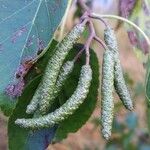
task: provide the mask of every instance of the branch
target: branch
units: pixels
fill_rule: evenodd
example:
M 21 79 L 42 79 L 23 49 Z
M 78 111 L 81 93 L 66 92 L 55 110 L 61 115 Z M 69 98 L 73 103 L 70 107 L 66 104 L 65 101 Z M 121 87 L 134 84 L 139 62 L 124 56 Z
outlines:
M 96 35 L 95 30 L 93 23 L 89 20 L 88 22 L 89 32 L 90 34 L 84 46 L 78 53 L 75 57 L 74 60 L 74 62 L 80 57 L 84 50 L 86 50 L 86 64 L 89 64 L 89 60 L 90 56 L 89 52 L 90 46 L 92 42 L 92 40 L 96 40 L 105 50 L 108 49 L 108 48 L 104 42 Z
M 104 40 L 102 40 L 97 36 L 95 34 L 94 39 L 94 40 L 98 42 L 105 50 L 108 49 L 107 45 L 102 41 Z
M 143 30 L 134 23 L 125 18 L 119 16 L 113 15 L 100 15 L 95 13 L 91 13 L 90 16 L 91 17 L 95 19 L 108 18 L 113 19 L 117 19 L 127 23 L 132 26 L 142 34 L 150 47 L 150 40 L 148 36 L 143 32 L 145 31 L 141 31 Z
M 87 17 L 87 15 L 92 18 L 92 14 L 91 16 L 92 12 L 88 6 L 87 6 L 83 0 L 77 0 L 77 2 L 82 9 L 85 15 L 81 16 L 83 17 Z M 106 28 L 108 26 L 106 22 L 106 21 L 101 18 L 98 18 L 98 20 L 100 20 L 105 26 Z

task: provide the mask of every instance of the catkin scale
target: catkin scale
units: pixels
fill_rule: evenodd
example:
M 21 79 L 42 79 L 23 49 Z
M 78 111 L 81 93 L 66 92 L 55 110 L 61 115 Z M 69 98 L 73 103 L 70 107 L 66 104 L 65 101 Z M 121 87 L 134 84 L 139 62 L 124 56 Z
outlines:
M 102 83 L 101 87 L 102 103 L 101 119 L 102 125 L 102 133 L 104 138 L 108 140 L 111 135 L 112 124 L 113 120 L 113 114 L 114 106 L 113 97 L 113 93 L 114 75 L 114 60 L 113 53 L 111 51 L 107 50 L 104 53 L 103 57 L 102 72 Z
M 107 28 L 106 30 L 105 28 L 104 34 L 104 38 L 105 42 L 107 45 L 109 50 L 113 52 L 114 54 L 114 58 L 115 62 L 114 71 L 115 76 L 114 81 L 114 86 L 117 93 L 120 98 L 120 99 L 124 105 L 128 110 L 132 110 L 133 109 L 133 105 L 129 91 L 127 87 L 123 76 L 123 72 L 121 67 L 121 63 L 120 63 L 118 50 L 117 41 L 115 34 L 113 29 L 109 28 Z
M 65 82 L 69 75 L 72 71 L 74 66 L 74 61 L 67 61 L 62 67 L 59 74 L 55 87 L 54 92 L 51 98 L 51 99 L 55 99 L 60 91 Z M 30 114 L 34 113 L 37 108 L 39 103 L 38 98 L 38 96 L 37 98 L 36 100 L 35 98 L 33 102 L 33 99 L 32 99 L 30 103 L 27 107 L 26 113 Z M 39 95 L 37 93 L 36 97 L 37 96 Z M 39 88 L 41 88 L 40 86 Z
M 40 92 L 42 89 L 41 88 L 43 87 L 38 87 L 38 91 L 37 89 L 34 95 L 34 97 L 30 102 L 27 107 L 26 112 L 28 114 L 32 114 L 37 110 L 40 98 L 41 94 L 40 96 Z
M 57 123 L 58 123 L 65 119 L 69 116 L 74 113 L 77 108 L 82 104 L 87 96 L 92 78 L 92 71 L 90 66 L 89 65 L 85 65 L 83 66 L 82 67 L 81 72 L 77 87 L 73 94 L 61 107 L 57 109 L 53 112 L 49 114 L 38 118 L 28 119 L 18 119 L 14 122 L 17 124 L 22 127 L 32 129 L 39 129 L 49 127 L 51 127 Z
M 73 45 L 78 39 L 84 30 L 85 24 L 83 23 L 79 24 L 77 24 L 71 31 L 63 40 L 60 44 L 58 44 L 55 51 L 53 55 L 49 61 L 46 68 L 45 72 L 43 76 L 43 78 L 39 86 L 39 88 L 37 88 L 36 93 L 33 97 L 32 101 L 36 101 L 37 97 L 37 93 L 39 95 L 38 100 L 39 98 L 39 109 L 41 114 L 45 114 L 53 103 L 54 101 L 55 100 L 50 98 L 52 97 L 55 85 L 59 72 L 60 69 L 63 63 L 63 62 Z
M 74 61 L 67 61 L 62 67 L 60 71 L 60 75 L 58 77 L 55 88 L 54 93 L 58 93 L 61 89 L 61 88 L 64 84 L 69 75 L 72 71 L 74 66 Z
M 60 91 L 61 91 L 62 87 L 65 83 L 65 82 L 69 76 L 73 69 L 74 65 L 74 61 L 67 61 L 62 67 L 60 71 L 60 73 L 57 80 L 54 90 L 53 94 L 51 98 L 51 99 L 55 99 Z

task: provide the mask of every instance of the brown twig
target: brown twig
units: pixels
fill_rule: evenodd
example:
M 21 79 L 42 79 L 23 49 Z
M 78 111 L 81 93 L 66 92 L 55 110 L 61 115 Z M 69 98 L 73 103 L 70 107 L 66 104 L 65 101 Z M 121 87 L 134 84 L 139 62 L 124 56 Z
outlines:
M 90 19 L 90 18 L 86 20 L 88 24 L 89 29 L 89 33 L 90 33 L 88 38 L 84 46 L 78 53 L 75 57 L 74 60 L 75 61 L 80 57 L 84 50 L 86 51 L 86 64 L 89 64 L 90 54 L 89 52 L 91 43 L 92 43 L 92 40 L 96 40 L 104 49 L 107 49 L 107 47 L 105 43 L 96 35 L 94 26 L 91 20 Z
M 90 55 L 89 51 L 91 43 L 95 35 L 95 30 L 92 22 L 90 20 L 88 23 L 89 30 L 89 34 L 90 33 L 88 38 L 85 44 L 86 58 L 86 64 L 89 64 Z
M 89 8 L 85 3 L 83 0 L 77 0 L 78 5 L 79 4 L 83 11 L 85 13 L 89 16 L 88 17 L 99 20 L 105 25 L 106 28 L 108 26 L 106 21 L 102 18 L 94 18 L 96 17 L 92 15 L 92 12 Z
M 102 40 L 97 36 L 95 34 L 94 40 L 98 42 L 105 50 L 108 49 L 107 46 L 103 41 L 104 40 Z
M 88 16 L 91 18 L 96 19 L 102 22 L 105 26 L 106 27 L 108 27 L 108 23 L 103 19 L 102 18 L 93 16 L 91 12 Z

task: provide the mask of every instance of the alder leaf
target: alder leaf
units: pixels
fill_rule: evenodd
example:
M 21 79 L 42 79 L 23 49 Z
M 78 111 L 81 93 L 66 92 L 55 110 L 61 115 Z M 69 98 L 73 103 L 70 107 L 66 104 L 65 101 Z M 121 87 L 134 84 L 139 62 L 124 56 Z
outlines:
M 21 66 L 27 61 L 37 57 L 38 53 L 42 51 L 46 47 L 53 37 L 54 33 L 61 21 L 65 11 L 67 4 L 67 0 L 14 0 L 13 2 L 9 0 L 0 0 L 0 79 L 1 77 L 0 86 L 0 106 L 5 106 L 7 110 L 7 105 L 5 105 L 5 100 L 7 100 L 8 104 L 10 100 L 9 106 L 11 106 L 11 101 L 16 99 L 15 95 L 19 95 L 24 87 L 24 82 L 20 82 L 20 78 L 16 78 L 16 73 L 22 70 Z M 7 92 L 8 98 L 3 99 Z M 16 85 L 18 85 L 18 89 L 14 90 Z
M 33 80 L 35 77 L 43 73 L 45 69 L 46 65 L 48 61 L 52 55 L 55 49 L 55 47 L 57 43 L 54 39 L 51 43 L 51 46 L 50 44 L 49 49 L 44 56 L 45 57 L 40 58 L 36 64 L 32 67 L 26 76 L 25 79 L 26 84 Z M 13 99 L 12 98 L 7 96 L 4 94 L 0 94 L 0 103 L 1 111 L 5 114 L 3 115 L 10 116 L 13 110 L 14 109 L 18 99 L 19 98 Z
M 18 127 L 15 123 L 14 123 L 17 118 L 24 117 L 32 117 L 32 115 L 28 115 L 25 113 L 26 107 L 30 101 L 30 100 L 32 97 L 37 86 L 39 82 L 40 78 L 41 77 L 38 77 L 30 83 L 24 91 L 21 97 L 20 97 L 16 107 L 9 119 L 8 126 L 8 138 L 9 150 L 25 150 L 25 146 L 27 141 L 27 138 L 30 132 L 23 128 Z
M 146 89 L 145 93 L 146 91 L 146 95 L 149 105 L 150 103 L 150 58 L 148 58 L 146 66 L 146 75 L 145 79 L 146 77 L 145 86 L 145 91 Z
M 37 56 L 37 53 L 45 48 L 51 40 L 55 31 L 59 24 L 63 16 L 67 4 L 67 0 L 17 0 L 13 1 L 7 0 L 3 1 L 1 0 L 0 11 L 0 75 L 1 81 L 0 88 L 0 92 L 3 92 L 4 88 L 9 84 L 16 82 L 15 73 L 20 64 L 27 60 L 31 59 Z
M 21 118 L 23 117 L 27 118 L 32 116 L 25 113 L 26 108 L 32 97 L 40 81 L 42 73 L 43 72 L 49 58 L 51 57 L 52 51 L 57 43 L 54 41 L 51 47 L 44 56 L 44 57 L 40 59 L 37 63 L 35 67 L 36 69 L 40 70 L 40 73 L 36 74 L 38 73 L 33 69 L 27 76 L 27 80 L 31 78 L 33 79 L 27 86 L 24 91 L 22 96 L 20 97 L 15 109 L 10 117 L 8 127 L 9 145 L 9 149 L 12 150 L 20 149 L 25 150 L 28 148 L 28 150 L 33 149 L 33 145 L 35 150 L 36 149 L 45 149 L 45 148 L 51 141 L 54 135 L 55 135 L 54 131 L 58 131 L 55 137 L 55 141 L 61 140 L 66 137 L 68 133 L 77 131 L 82 125 L 86 123 L 86 122 L 92 113 L 95 107 L 97 98 L 97 92 L 99 84 L 99 70 L 98 61 L 95 53 L 91 50 L 91 64 L 93 71 L 93 78 L 92 83 L 90 88 L 90 92 L 87 99 L 86 99 L 84 104 L 75 112 L 75 114 L 70 117 L 60 124 L 58 130 L 55 130 L 58 128 L 57 127 L 35 131 L 33 132 L 26 130 L 15 125 L 14 122 L 17 118 Z M 56 100 L 53 106 L 52 107 L 52 111 L 57 108 L 64 103 L 74 90 L 77 84 L 80 71 L 82 65 L 84 64 L 85 56 L 82 57 L 82 58 L 78 60 L 75 66 L 75 68 L 73 72 L 67 81 L 62 91 Z M 67 59 L 65 60 L 71 60 L 77 53 L 83 45 L 77 45 L 71 50 L 69 55 Z M 76 124 L 73 123 L 76 122 Z M 61 104 L 58 103 L 60 102 Z
M 149 101 L 150 104 L 150 73 L 149 71 L 146 83 L 146 95 Z
M 35 149 L 45 149 L 45 148 L 49 143 L 55 132 L 55 128 L 49 129 L 44 129 L 33 133 L 28 130 L 26 130 L 15 125 L 14 121 L 18 118 L 26 117 L 32 117 L 32 115 L 28 115 L 25 113 L 26 109 L 26 108 L 32 97 L 41 79 L 43 73 L 45 69 L 47 63 L 51 56 L 54 51 L 55 47 L 57 44 L 57 42 L 53 40 L 50 46 L 50 47 L 43 57 L 38 60 L 38 61 L 30 71 L 27 75 L 25 79 L 28 84 L 27 85 L 22 95 L 18 98 L 18 102 L 14 110 L 9 119 L 8 126 L 8 136 L 9 148 L 10 150 L 14 150 L 19 149 L 24 150 L 29 149 L 27 150 L 31 150 L 34 148 L 32 147 L 33 145 Z M 5 112 L 9 113 L 6 111 L 5 111 Z M 12 108 L 11 111 L 12 113 Z
M 145 88 L 146 98 L 147 106 L 146 113 L 147 117 L 147 121 L 149 132 L 150 130 L 150 58 L 148 58 L 146 66 L 146 78 L 145 85 L 146 83 Z

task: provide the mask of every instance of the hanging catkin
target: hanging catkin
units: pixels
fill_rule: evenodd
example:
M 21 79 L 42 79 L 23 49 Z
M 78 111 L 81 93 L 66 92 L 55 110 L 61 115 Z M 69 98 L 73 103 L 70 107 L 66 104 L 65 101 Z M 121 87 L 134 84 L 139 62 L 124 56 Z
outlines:
M 18 119 L 14 122 L 17 124 L 22 127 L 26 128 L 35 129 L 45 128 L 50 127 L 60 122 L 65 119 L 69 116 L 74 113 L 77 108 L 82 104 L 87 96 L 92 78 L 92 71 L 90 66 L 89 65 L 86 65 L 82 66 L 81 72 L 79 80 L 78 85 L 72 96 L 59 108 L 57 109 L 53 112 L 47 115 L 43 116 L 39 118 L 27 119 Z
M 26 111 L 27 114 L 32 114 L 37 110 L 40 98 L 41 97 L 40 92 L 42 90 L 42 86 L 39 86 L 34 95 L 32 99 L 28 105 Z
M 53 55 L 49 61 L 44 74 L 43 77 L 43 78 L 39 86 L 36 91 L 35 95 L 33 97 L 32 101 L 35 102 L 36 102 L 38 98 L 39 104 L 39 109 L 41 114 L 45 114 L 48 110 L 49 108 L 52 104 L 54 100 L 50 98 L 52 97 L 55 85 L 59 72 L 64 60 L 66 57 L 69 51 L 72 47 L 73 45 L 78 39 L 81 35 L 84 30 L 85 24 L 86 23 L 79 23 L 81 24 L 77 24 L 71 31 L 63 40 L 60 44 L 58 44 L 55 51 Z
M 114 73 L 115 73 L 114 83 L 115 89 L 121 100 L 124 105 L 127 109 L 131 110 L 133 109 L 133 105 L 129 91 L 127 87 L 123 76 L 123 72 L 121 66 L 121 62 L 120 64 L 118 49 L 116 37 L 113 29 L 109 28 L 107 28 L 104 32 L 104 38 L 105 42 L 107 45 L 109 50 L 113 52 L 114 53 L 115 63 Z
M 110 135 L 111 137 L 111 133 L 113 118 L 113 112 L 114 108 L 113 95 L 114 73 L 114 60 L 113 53 L 111 51 L 107 50 L 104 53 L 103 57 L 102 74 L 101 92 L 102 98 L 102 109 L 101 113 L 102 131 L 103 136 L 105 139 L 109 139 Z
M 54 92 L 51 98 L 51 99 L 55 99 L 60 91 L 65 82 L 69 75 L 72 71 L 74 66 L 74 61 L 67 61 L 62 67 L 60 71 L 60 73 L 57 80 L 55 87 Z M 38 98 L 38 96 L 36 100 L 35 98 L 33 102 L 33 98 L 32 100 L 28 106 L 27 107 L 26 113 L 30 114 L 34 113 L 37 108 L 37 107 L 39 103 Z M 41 88 L 40 86 L 39 88 Z
M 58 77 L 54 91 L 54 95 L 53 93 L 54 97 L 56 97 L 60 91 L 62 87 L 65 83 L 65 82 L 69 76 L 73 69 L 74 65 L 74 61 L 67 61 L 62 67 L 60 71 L 60 75 Z
M 114 85 L 118 95 L 119 95 L 120 98 L 125 107 L 129 110 L 133 110 L 133 105 L 129 91 L 127 88 L 126 83 L 125 85 L 125 81 L 123 77 L 122 69 L 120 64 L 120 60 L 118 59 L 116 59 L 115 64 L 115 72 L 114 70 L 115 74 L 115 80 Z

